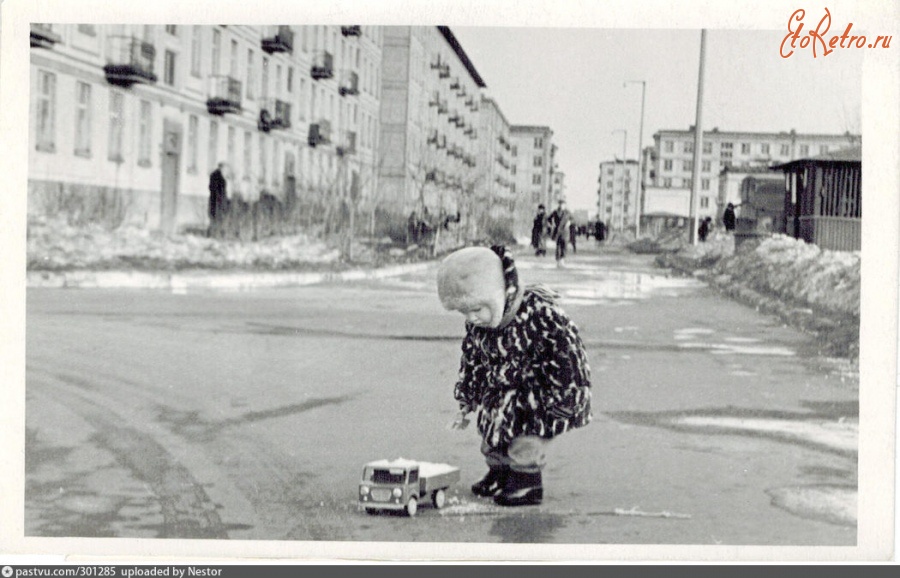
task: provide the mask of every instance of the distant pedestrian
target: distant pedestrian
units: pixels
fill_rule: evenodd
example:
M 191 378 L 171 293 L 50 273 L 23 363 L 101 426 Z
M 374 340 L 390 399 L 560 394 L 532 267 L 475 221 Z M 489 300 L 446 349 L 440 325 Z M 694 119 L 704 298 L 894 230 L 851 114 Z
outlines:
M 733 203 L 728 203 L 722 217 L 724 226 L 726 231 L 734 231 L 736 223 L 736 217 Z
M 577 249 L 576 240 L 578 232 L 579 227 L 573 223 L 569 226 L 569 240 L 572 247 L 572 253 L 577 255 Z
M 594 224 L 594 235 L 597 242 L 599 243 L 605 240 L 606 228 L 603 222 L 598 219 Z
M 476 412 L 477 429 L 482 438 L 481 449 L 490 470 L 470 488 L 476 496 L 491 497 L 500 506 L 540 505 L 543 497 L 542 470 L 545 464 L 545 449 L 551 438 L 591 422 L 591 394 L 590 371 L 584 346 L 574 323 L 557 304 L 558 295 L 545 287 L 520 285 L 514 259 L 504 246 L 464 248 L 453 253 L 441 262 L 437 277 L 438 296 L 445 310 L 461 312 L 466 318 L 459 377 L 454 388 L 454 395 L 460 409 L 453 427 L 463 429 L 469 412 Z
M 220 162 L 215 170 L 210 174 L 209 183 L 209 197 L 208 212 L 209 220 L 208 237 L 217 237 L 222 236 L 224 222 L 228 212 L 229 201 L 227 195 L 227 183 L 225 175 L 227 171 L 227 163 Z
M 702 219 L 698 230 L 698 237 L 701 242 L 705 242 L 709 234 L 711 227 L 711 217 L 706 217 Z
M 417 214 L 415 210 L 410 213 L 407 224 L 407 245 L 416 244 L 418 243 L 418 218 Z
M 546 256 L 546 241 L 545 237 L 547 229 L 547 218 L 544 205 L 540 204 L 536 215 L 533 222 L 532 235 L 532 245 L 535 250 L 535 256 Z
M 571 217 L 566 207 L 566 202 L 564 198 L 560 198 L 558 202 L 558 207 L 549 217 L 548 222 L 551 232 L 551 237 L 556 243 L 556 253 L 555 255 L 558 267 L 565 267 L 566 245 L 569 240 L 569 228 L 571 225 Z

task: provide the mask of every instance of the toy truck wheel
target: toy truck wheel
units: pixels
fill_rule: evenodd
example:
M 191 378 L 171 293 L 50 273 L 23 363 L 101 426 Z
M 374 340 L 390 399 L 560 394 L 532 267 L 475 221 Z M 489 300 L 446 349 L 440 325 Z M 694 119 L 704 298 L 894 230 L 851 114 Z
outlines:
M 376 508 L 371 508 L 367 507 L 366 509 L 365 507 L 365 512 L 369 515 L 374 515 L 378 513 L 378 512 Z
M 446 501 L 446 497 L 445 493 L 443 489 L 439 489 L 433 492 L 432 499 L 432 503 L 436 509 L 441 509 L 445 505 Z
M 415 496 L 410 497 L 405 509 L 406 512 L 409 517 L 414 517 L 417 511 L 417 500 Z

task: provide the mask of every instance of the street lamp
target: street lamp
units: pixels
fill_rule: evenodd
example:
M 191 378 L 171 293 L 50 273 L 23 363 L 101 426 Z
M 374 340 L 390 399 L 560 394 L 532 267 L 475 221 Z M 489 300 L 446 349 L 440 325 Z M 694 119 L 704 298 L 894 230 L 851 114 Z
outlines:
M 642 141 L 644 121 L 645 95 L 647 81 L 641 80 L 636 80 L 634 81 L 627 81 L 622 85 L 625 87 L 630 84 L 640 83 L 642 89 L 641 112 L 641 117 L 639 135 L 638 166 L 638 190 L 636 195 L 635 212 L 635 238 L 637 239 L 640 235 L 640 222 L 641 200 L 644 188 L 642 159 L 643 159 Z
M 627 164 L 626 160 L 627 156 L 627 139 L 628 131 L 625 129 L 616 129 L 610 133 L 613 134 L 620 132 L 624 133 L 623 144 L 623 155 L 622 159 L 623 165 L 623 179 L 622 196 L 624 202 L 625 192 L 625 176 L 627 172 Z

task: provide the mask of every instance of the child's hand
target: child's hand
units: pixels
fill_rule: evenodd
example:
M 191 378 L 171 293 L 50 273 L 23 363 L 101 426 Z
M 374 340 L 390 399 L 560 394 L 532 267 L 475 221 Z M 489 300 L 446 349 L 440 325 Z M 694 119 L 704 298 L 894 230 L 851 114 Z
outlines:
M 463 430 L 469 425 L 470 421 L 467 417 L 469 410 L 463 409 L 456 415 L 453 421 L 449 426 L 449 429 L 459 430 Z

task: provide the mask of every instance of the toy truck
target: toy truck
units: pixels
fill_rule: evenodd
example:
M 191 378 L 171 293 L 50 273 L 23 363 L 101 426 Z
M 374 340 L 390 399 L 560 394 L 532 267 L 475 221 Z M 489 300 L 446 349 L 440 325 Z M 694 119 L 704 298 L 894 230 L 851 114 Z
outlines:
M 444 506 L 446 499 L 446 490 L 461 478 L 459 468 L 445 464 L 439 464 L 401 459 L 391 461 L 385 460 L 374 461 L 365 465 L 359 487 L 358 499 L 360 508 L 364 508 L 367 513 L 373 514 L 381 510 L 403 511 L 410 517 L 415 516 L 420 502 L 429 501 L 437 510 Z

